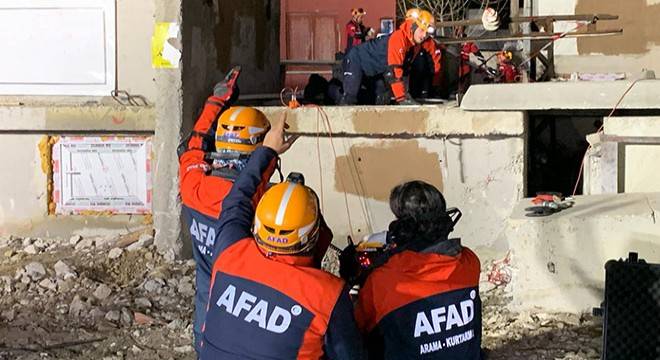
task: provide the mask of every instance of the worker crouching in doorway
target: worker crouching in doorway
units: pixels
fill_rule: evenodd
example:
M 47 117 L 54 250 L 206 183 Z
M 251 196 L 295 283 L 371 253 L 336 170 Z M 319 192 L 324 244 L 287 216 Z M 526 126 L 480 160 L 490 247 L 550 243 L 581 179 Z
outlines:
M 390 92 L 397 104 L 406 105 L 413 105 L 417 104 L 409 92 L 404 79 L 404 72 L 411 67 L 406 61 L 409 52 L 413 51 L 413 58 L 422 48 L 432 56 L 435 63 L 433 67 L 437 85 L 439 79 L 440 69 L 440 54 L 432 37 L 435 31 L 435 20 L 432 14 L 427 11 L 417 9 L 416 16 L 409 16 L 396 31 L 389 35 L 383 36 L 352 48 L 346 56 L 343 62 L 343 93 L 339 102 L 343 105 L 353 105 L 358 103 L 358 95 L 362 86 L 366 83 L 375 82 L 371 87 L 376 99 L 376 104 L 389 103 Z
M 287 181 L 273 186 L 262 197 L 255 210 L 252 200 L 260 184 L 277 160 L 278 155 L 287 150 L 293 141 L 284 134 L 284 119 L 280 119 L 266 136 L 262 146 L 255 150 L 223 203 L 219 235 L 216 241 L 209 304 L 205 322 L 201 355 L 201 359 L 363 359 L 362 347 L 354 319 L 353 308 L 345 283 L 340 279 L 318 268 L 314 262 L 321 221 L 317 196 L 312 189 L 304 185 L 301 176 L 290 176 Z
M 480 270 L 479 258 L 469 249 L 462 246 L 459 239 L 452 239 L 448 237 L 459 217 L 452 219 L 452 215 L 461 214 L 455 209 L 448 211 L 442 194 L 433 186 L 420 181 L 413 181 L 397 186 L 391 193 L 390 206 L 397 219 L 390 224 L 387 234 L 387 243 L 391 248 L 385 261 L 370 273 L 360 290 L 356 308 L 356 319 L 367 344 L 370 359 L 415 359 L 428 358 L 466 360 L 481 359 L 481 304 L 478 287 Z

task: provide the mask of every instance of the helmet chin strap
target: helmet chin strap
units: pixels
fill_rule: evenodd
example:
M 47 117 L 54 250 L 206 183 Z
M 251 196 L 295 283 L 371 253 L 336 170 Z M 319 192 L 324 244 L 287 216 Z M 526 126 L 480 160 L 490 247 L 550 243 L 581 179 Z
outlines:
M 415 33 L 419 26 L 414 22 L 413 23 L 411 29 L 411 41 L 412 39 L 414 43 L 415 42 L 414 39 L 415 37 Z

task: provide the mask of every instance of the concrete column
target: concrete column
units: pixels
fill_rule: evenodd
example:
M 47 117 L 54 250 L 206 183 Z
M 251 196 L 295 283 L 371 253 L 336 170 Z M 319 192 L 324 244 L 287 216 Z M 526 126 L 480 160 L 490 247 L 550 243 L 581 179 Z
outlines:
M 173 249 L 178 256 L 182 250 L 180 214 L 181 205 L 178 196 L 178 159 L 176 153 L 176 148 L 181 138 L 182 114 L 183 101 L 182 92 L 182 67 L 175 69 L 158 69 L 155 78 L 156 82 L 157 94 L 155 101 L 156 107 L 156 122 L 153 149 L 155 159 L 153 212 L 154 216 L 155 244 L 161 252 Z M 181 8 L 182 4 L 180 0 L 156 0 L 155 22 L 175 22 L 181 24 Z

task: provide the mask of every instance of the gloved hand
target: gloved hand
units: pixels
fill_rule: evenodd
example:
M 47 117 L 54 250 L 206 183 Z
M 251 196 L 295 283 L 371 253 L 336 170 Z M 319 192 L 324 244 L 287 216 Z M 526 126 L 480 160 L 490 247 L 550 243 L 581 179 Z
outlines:
M 215 85 L 213 95 L 209 100 L 223 103 L 226 106 L 230 106 L 237 100 L 239 92 L 237 84 L 237 80 L 240 73 L 240 67 L 233 67 L 228 73 L 224 79 Z
M 420 105 L 420 103 L 415 100 L 408 94 L 407 93 L 403 100 L 399 101 L 398 104 L 401 105 Z

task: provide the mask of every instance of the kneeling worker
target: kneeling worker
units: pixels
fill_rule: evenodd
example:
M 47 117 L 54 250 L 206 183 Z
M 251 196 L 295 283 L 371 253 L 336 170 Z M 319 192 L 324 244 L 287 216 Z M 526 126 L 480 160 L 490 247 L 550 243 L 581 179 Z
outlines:
M 435 19 L 429 11 L 415 9 L 419 11 L 409 11 L 406 19 L 395 32 L 389 35 L 380 37 L 355 47 L 349 51 L 343 63 L 343 96 L 339 104 L 346 105 L 352 105 L 357 104 L 358 94 L 365 78 L 378 78 L 382 76 L 389 86 L 396 102 L 402 105 L 412 105 L 418 103 L 411 97 L 404 80 L 404 71 L 406 67 L 406 57 L 409 51 L 419 47 L 424 49 L 433 56 L 436 83 L 440 78 L 440 56 L 434 41 L 431 37 L 435 32 Z M 376 94 L 376 98 L 380 98 L 380 94 Z
M 201 359 L 359 359 L 363 357 L 359 334 L 353 316 L 353 309 L 346 285 L 342 280 L 314 266 L 313 255 L 319 234 L 320 218 L 317 195 L 292 176 L 285 182 L 272 187 L 263 195 L 255 211 L 252 198 L 268 169 L 277 159 L 277 155 L 287 150 L 293 141 L 284 139 L 284 121 L 280 119 L 267 134 L 261 147 L 256 148 L 224 202 L 212 273 L 211 289 L 203 336 Z
M 460 239 L 449 239 L 448 236 L 456 222 L 447 210 L 443 196 L 435 187 L 420 181 L 413 181 L 394 187 L 390 197 L 390 206 L 397 219 L 390 224 L 386 239 L 390 248 L 390 258 L 370 273 L 360 291 L 356 311 L 356 319 L 367 344 L 370 359 L 447 359 L 476 360 L 481 358 L 481 303 L 478 289 L 480 269 L 479 258 L 469 249 L 460 245 Z

